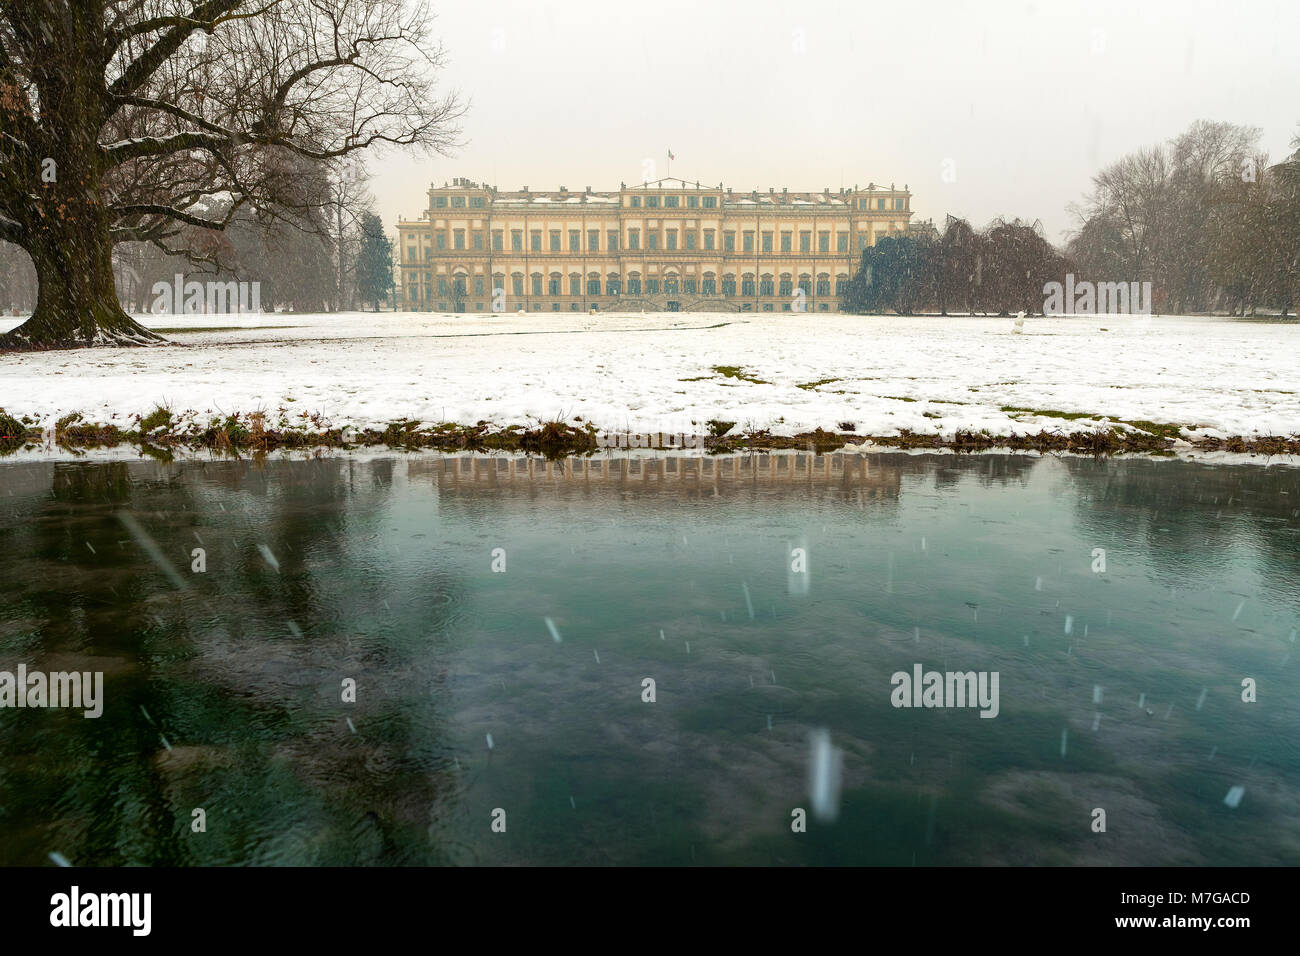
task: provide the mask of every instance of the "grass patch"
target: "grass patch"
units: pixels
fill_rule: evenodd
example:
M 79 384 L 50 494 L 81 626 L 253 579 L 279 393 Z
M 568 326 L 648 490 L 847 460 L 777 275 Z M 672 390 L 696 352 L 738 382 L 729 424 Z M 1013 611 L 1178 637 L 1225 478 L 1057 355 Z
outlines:
M 0 407 L 0 449 L 7 450 L 12 450 L 24 443 L 32 436 L 26 425 L 22 422 L 6 413 Z M 35 429 L 35 434 L 39 437 L 39 429 Z
M 915 398 L 898 396 L 881 396 L 887 399 L 891 400 L 912 403 L 919 401 Z
M 720 366 L 712 366 L 712 370 L 728 378 L 732 378 L 742 381 L 755 384 L 770 384 L 770 383 L 745 372 L 742 367 L 734 366 Z
M 1056 418 L 1068 420 L 1093 419 L 1103 417 L 1090 413 L 1078 413 L 1049 409 L 1038 409 L 1010 406 L 1001 406 L 1000 410 L 1005 413 L 1014 414 L 1030 414 L 1038 416 Z
M 826 378 L 810 382 L 798 384 L 795 387 L 805 390 L 813 390 L 823 385 L 841 381 L 837 378 Z
M 224 327 L 211 327 L 155 328 L 150 330 L 156 333 L 169 335 L 191 333 L 209 333 L 229 331 L 246 331 L 279 330 L 300 328 L 302 326 L 226 326 Z

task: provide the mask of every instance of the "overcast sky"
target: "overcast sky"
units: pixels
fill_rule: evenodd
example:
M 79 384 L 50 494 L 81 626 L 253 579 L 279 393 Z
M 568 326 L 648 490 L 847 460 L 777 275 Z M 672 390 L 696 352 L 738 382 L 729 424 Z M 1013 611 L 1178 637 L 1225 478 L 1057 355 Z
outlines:
M 1049 239 L 1059 242 L 1074 223 L 1066 207 L 1085 192 L 1096 169 L 1134 149 L 1167 139 L 1202 117 L 1262 127 L 1264 147 L 1276 161 L 1287 151 L 1300 122 L 1300 8 L 1298 0 L 1014 0 L 897 2 L 618 0 L 438 3 L 434 30 L 448 53 L 444 84 L 461 91 L 471 106 L 463 122 L 464 145 L 453 158 L 392 155 L 375 164 L 372 188 L 385 223 L 419 215 L 428 183 L 464 176 L 506 188 L 616 190 L 620 181 L 639 182 L 647 159 L 665 176 L 667 149 L 674 151 L 671 175 L 746 190 L 771 186 L 809 191 L 870 182 L 910 186 L 917 219 L 961 215 L 980 225 L 998 215 L 1042 220 Z

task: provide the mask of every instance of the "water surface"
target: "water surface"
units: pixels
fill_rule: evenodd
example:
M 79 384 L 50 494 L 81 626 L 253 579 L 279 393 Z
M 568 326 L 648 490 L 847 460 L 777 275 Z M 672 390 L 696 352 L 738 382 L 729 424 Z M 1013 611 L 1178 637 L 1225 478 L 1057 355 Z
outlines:
M 1300 864 L 1300 715 L 1295 687 L 1300 600 L 1300 473 L 1292 469 L 1160 461 L 889 455 L 542 462 L 483 457 L 0 465 L 0 668 L 103 671 L 106 699 L 101 719 L 54 709 L 0 709 L 0 864 L 45 864 L 54 851 L 79 864 Z M 890 676 L 920 663 L 926 670 L 999 672 L 999 711 L 893 708 Z M 809 731 L 825 727 L 845 758 L 838 820 L 792 833 L 792 811 L 809 804 Z M 206 833 L 192 832 L 193 809 L 206 811 Z M 1257 682 L 1257 701 L 1242 701 L 1244 678 Z M 344 679 L 356 681 L 356 703 L 342 701 Z M 1237 807 L 1224 804 L 1231 787 L 1245 787 Z M 643 701 L 644 679 L 655 680 L 655 702 Z M 199 547 L 207 570 L 191 570 Z

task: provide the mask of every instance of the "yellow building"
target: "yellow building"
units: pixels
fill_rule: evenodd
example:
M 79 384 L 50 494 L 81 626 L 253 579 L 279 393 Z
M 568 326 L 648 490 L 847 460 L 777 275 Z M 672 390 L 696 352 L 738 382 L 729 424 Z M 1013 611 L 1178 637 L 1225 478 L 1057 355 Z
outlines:
M 409 311 L 479 312 L 629 310 L 839 311 L 839 297 L 860 260 L 860 251 L 885 235 L 906 233 L 911 218 L 910 191 L 875 186 L 814 193 L 776 190 L 744 192 L 670 178 L 621 188 L 616 192 L 532 191 L 505 192 L 462 178 L 428 191 L 429 207 L 418 220 L 398 222 L 402 307 Z

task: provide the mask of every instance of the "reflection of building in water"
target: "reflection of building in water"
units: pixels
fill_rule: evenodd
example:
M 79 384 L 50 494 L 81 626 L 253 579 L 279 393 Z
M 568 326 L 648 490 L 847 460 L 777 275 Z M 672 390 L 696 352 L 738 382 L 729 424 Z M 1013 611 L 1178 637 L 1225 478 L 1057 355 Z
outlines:
M 619 457 L 549 461 L 531 458 L 468 455 L 409 461 L 408 477 L 429 476 L 445 491 L 498 487 L 608 488 L 625 491 L 677 493 L 705 488 L 720 493 L 758 487 L 775 490 L 805 486 L 833 488 L 868 499 L 895 499 L 899 493 L 903 468 L 879 457 L 840 453 L 823 455 L 801 453 L 706 457 L 667 456 L 660 458 Z

